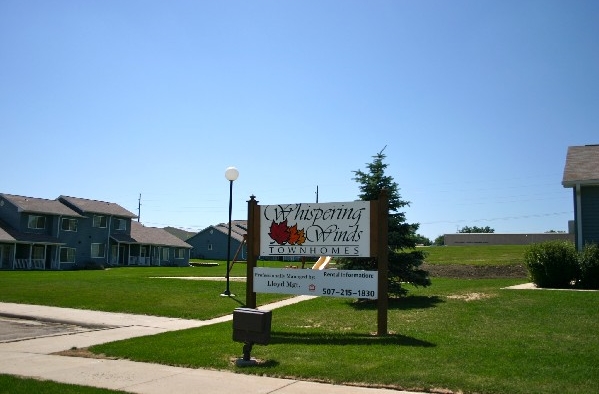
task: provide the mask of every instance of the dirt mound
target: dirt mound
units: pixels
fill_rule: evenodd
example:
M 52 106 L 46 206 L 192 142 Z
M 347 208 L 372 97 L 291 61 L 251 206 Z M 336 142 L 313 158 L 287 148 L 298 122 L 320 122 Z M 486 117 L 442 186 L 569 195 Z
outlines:
M 440 277 L 466 279 L 485 279 L 508 278 L 527 278 L 528 274 L 526 268 L 522 265 L 492 266 L 453 265 L 440 265 L 423 263 L 421 268 L 429 272 L 431 277 Z

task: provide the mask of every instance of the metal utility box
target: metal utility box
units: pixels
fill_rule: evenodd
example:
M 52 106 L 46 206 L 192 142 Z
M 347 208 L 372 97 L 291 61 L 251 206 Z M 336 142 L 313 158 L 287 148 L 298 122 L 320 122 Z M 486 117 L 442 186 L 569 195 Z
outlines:
M 266 345 L 270 342 L 272 311 L 264 311 L 248 308 L 236 308 L 233 313 L 233 340 L 238 342 Z

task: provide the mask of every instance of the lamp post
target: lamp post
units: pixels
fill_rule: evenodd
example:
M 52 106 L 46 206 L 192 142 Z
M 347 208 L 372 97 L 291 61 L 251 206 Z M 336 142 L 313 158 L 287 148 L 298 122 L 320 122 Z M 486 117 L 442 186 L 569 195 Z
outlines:
M 229 203 L 228 220 L 228 228 L 227 251 L 227 260 L 226 283 L 226 290 L 220 296 L 235 296 L 230 293 L 230 279 L 229 275 L 230 267 L 230 260 L 231 238 L 231 226 L 232 204 L 232 200 L 233 182 L 237 179 L 239 175 L 239 171 L 234 167 L 228 167 L 225 172 L 225 177 L 230 183 Z

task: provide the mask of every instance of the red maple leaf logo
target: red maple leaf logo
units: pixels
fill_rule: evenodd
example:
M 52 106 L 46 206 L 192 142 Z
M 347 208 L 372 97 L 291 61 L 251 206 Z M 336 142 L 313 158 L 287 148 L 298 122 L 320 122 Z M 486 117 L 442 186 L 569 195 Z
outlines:
M 270 227 L 270 231 L 269 236 L 276 242 L 281 245 L 282 245 L 289 240 L 290 234 L 289 228 L 287 226 L 287 219 L 280 223 L 277 223 L 273 220 Z
M 291 245 L 302 245 L 305 241 L 305 237 L 304 230 L 298 230 L 297 225 L 297 224 L 294 225 L 290 227 L 289 228 L 290 235 L 289 238 L 288 243 Z
M 291 245 L 293 245 L 297 243 L 299 239 L 299 235 L 297 227 L 297 224 L 294 225 L 289 228 L 289 230 L 290 234 L 288 242 Z

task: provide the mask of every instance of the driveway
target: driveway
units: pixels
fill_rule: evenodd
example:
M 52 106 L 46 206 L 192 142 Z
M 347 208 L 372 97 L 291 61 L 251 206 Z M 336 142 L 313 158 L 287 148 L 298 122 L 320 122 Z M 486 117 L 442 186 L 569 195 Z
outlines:
M 94 330 L 96 328 L 86 327 L 70 324 L 65 324 L 54 322 L 0 316 L 0 343 L 25 340 L 34 338 L 45 337 L 60 335 L 66 335 Z

